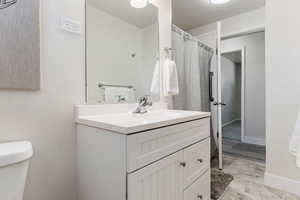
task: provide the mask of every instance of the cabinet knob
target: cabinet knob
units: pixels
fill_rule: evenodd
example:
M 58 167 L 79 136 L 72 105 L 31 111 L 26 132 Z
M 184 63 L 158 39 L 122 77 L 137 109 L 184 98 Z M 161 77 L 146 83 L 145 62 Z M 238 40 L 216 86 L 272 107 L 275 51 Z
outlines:
M 203 195 L 198 195 L 197 198 L 202 200 L 203 199 Z
M 186 163 L 185 162 L 181 162 L 180 164 L 182 167 L 186 167 Z
M 197 159 L 198 162 L 203 163 L 203 159 Z

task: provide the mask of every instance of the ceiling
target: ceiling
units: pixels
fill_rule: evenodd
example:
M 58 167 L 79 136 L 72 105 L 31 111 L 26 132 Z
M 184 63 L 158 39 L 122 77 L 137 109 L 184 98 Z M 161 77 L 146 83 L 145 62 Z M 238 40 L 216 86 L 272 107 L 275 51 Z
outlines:
M 233 0 L 230 2 L 225 4 L 219 5 L 210 4 L 208 0 L 173 0 L 173 23 L 185 30 L 189 30 L 197 27 L 215 22 L 219 20 L 234 16 L 239 14 L 253 10 L 265 6 L 265 0 Z
M 242 56 L 241 51 L 237 51 L 235 52 L 225 53 L 221 55 L 223 56 L 235 63 L 241 63 L 242 61 Z
M 141 28 L 147 27 L 149 25 L 153 24 L 158 21 L 158 9 L 154 6 L 150 4 L 146 8 L 140 9 L 133 8 L 130 4 L 130 0 L 87 0 L 88 5 L 90 5 L 104 11 L 129 23 Z

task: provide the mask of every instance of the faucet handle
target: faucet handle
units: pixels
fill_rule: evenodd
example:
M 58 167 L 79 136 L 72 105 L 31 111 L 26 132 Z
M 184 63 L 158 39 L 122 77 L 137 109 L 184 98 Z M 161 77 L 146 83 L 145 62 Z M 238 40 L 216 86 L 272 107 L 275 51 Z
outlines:
M 138 100 L 139 105 L 144 106 L 152 106 L 152 103 L 150 95 L 144 95 L 146 96 L 139 97 Z
M 149 95 L 144 96 L 146 97 L 146 106 L 152 106 L 153 104 L 152 99 L 151 101 L 151 96 Z
M 138 106 L 133 112 L 133 113 L 144 114 L 142 113 L 147 113 L 146 107 L 148 106 L 152 106 L 154 104 L 151 102 L 151 98 L 150 95 L 144 95 L 146 96 L 139 97 L 138 100 Z
M 153 102 L 152 104 L 151 96 L 149 95 L 147 95 L 145 96 L 147 100 L 147 104 L 150 106 L 152 106 Z

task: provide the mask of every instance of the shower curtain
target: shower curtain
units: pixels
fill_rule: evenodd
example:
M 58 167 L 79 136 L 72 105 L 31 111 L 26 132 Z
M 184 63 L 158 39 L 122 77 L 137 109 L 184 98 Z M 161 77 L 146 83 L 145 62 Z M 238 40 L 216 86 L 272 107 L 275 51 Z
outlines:
M 174 108 L 180 110 L 189 110 L 198 111 L 211 112 L 211 102 L 209 96 L 209 74 L 211 70 L 212 64 L 212 59 L 214 55 L 214 51 L 207 46 L 202 44 L 198 41 L 174 25 L 173 26 L 173 35 L 172 39 L 173 47 L 175 50 L 175 61 L 177 64 L 179 84 L 179 95 L 175 96 L 173 100 Z M 215 151 L 217 142 L 212 131 L 211 135 L 215 140 L 212 139 L 212 154 Z
M 179 79 L 180 94 L 174 98 L 174 106 L 176 109 L 193 110 L 201 110 L 201 99 L 200 74 L 199 61 L 198 56 L 199 56 L 197 43 L 190 41 L 186 41 L 182 38 L 178 41 L 173 41 L 176 45 L 176 56 L 177 54 L 177 47 L 180 53 L 177 58 L 177 55 L 175 61 L 177 63 Z M 191 98 L 185 98 L 189 96 Z M 177 44 L 182 44 L 180 45 Z

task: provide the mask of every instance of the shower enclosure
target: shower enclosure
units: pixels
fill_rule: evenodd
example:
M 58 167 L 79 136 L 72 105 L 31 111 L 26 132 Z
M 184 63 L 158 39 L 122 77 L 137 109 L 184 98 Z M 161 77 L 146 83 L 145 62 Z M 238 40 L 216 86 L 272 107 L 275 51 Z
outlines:
M 222 169 L 222 133 L 221 112 L 221 108 L 223 105 L 221 99 L 221 92 L 219 89 L 220 78 L 219 74 L 221 61 L 218 49 L 220 49 L 221 42 L 220 37 L 220 24 L 219 22 L 213 38 L 209 41 L 201 40 L 182 30 L 178 27 L 174 25 L 172 27 L 172 43 L 175 50 L 175 61 L 177 64 L 179 79 L 179 86 L 180 94 L 173 99 L 173 105 L 175 109 L 186 110 L 191 110 L 208 112 L 212 112 L 211 135 L 212 156 L 218 151 L 219 161 L 219 168 Z
M 173 24 L 172 29 L 173 39 L 172 43 L 175 50 L 175 62 L 177 63 L 177 67 L 179 80 L 179 86 L 180 94 L 173 99 L 173 105 L 175 109 L 184 110 L 192 110 L 208 112 L 212 112 L 212 130 L 211 134 L 212 138 L 211 142 L 212 150 L 212 155 L 216 154 L 217 147 L 219 147 L 220 168 L 222 168 L 222 139 L 218 138 L 218 136 L 222 131 L 220 126 L 219 128 L 219 121 L 221 117 L 218 114 L 218 108 L 222 105 L 216 102 L 221 102 L 218 95 L 218 91 L 217 78 L 219 57 L 218 54 L 218 43 L 217 31 L 211 40 L 211 45 L 206 44 L 199 39 L 194 37 Z

